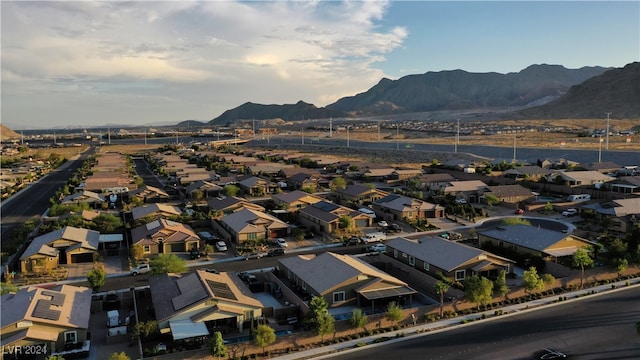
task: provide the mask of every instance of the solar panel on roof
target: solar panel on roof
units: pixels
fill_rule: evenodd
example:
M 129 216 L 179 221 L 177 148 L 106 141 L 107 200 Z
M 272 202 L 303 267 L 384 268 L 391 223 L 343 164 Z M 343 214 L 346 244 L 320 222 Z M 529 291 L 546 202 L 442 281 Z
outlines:
M 60 310 L 50 309 L 51 302 L 47 300 L 39 299 L 33 311 L 32 316 L 44 319 L 56 321 L 59 320 L 60 314 Z
M 225 283 L 207 280 L 207 282 L 213 293 L 215 297 L 228 299 L 233 300 L 238 300 L 231 290 L 229 286 Z
M 201 300 L 208 296 L 202 284 L 197 277 L 195 273 L 189 275 L 179 279 L 176 282 L 177 285 L 181 294 L 178 296 L 172 299 L 172 303 L 176 311 Z
M 63 306 L 64 302 L 66 298 L 66 294 L 57 292 L 48 291 L 44 290 L 46 291 L 42 291 L 42 295 L 47 296 L 51 296 L 51 298 L 50 303 L 57 306 Z

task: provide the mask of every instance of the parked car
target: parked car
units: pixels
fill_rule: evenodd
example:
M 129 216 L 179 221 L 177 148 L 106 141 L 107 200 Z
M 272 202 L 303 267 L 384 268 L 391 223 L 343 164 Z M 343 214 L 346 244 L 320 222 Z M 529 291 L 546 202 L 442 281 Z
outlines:
M 382 244 L 375 244 L 370 246 L 366 249 L 370 252 L 374 252 L 379 253 L 386 252 L 386 245 Z
M 352 237 L 344 241 L 343 244 L 344 246 L 357 245 L 360 241 L 359 237 L 353 236 Z
M 259 259 L 263 257 L 264 255 L 263 253 L 255 252 L 251 253 L 250 253 L 246 255 L 245 256 L 245 260 L 255 259 Z
M 520 215 L 524 214 L 524 209 L 523 209 L 517 208 L 519 209 L 516 209 L 514 213 L 518 215 Z
M 567 355 L 558 351 L 550 349 L 543 349 L 545 350 L 538 351 L 533 354 L 532 359 L 541 360 L 563 359 L 567 358 Z
M 383 227 L 381 228 L 385 228 L 389 226 L 388 222 L 383 220 L 383 221 L 378 222 L 378 226 Z
M 562 212 L 562 216 L 569 217 L 571 217 L 577 215 L 578 211 L 576 209 L 572 208 L 570 209 L 568 209 Z
M 268 251 L 267 256 L 270 257 L 284 255 L 285 253 L 285 249 L 283 248 L 276 248 Z
M 366 244 L 374 242 L 380 242 L 386 240 L 386 235 L 382 232 L 373 232 L 375 233 L 370 233 L 360 238 L 361 243 Z
M 131 269 L 130 274 L 130 275 L 135 276 L 139 274 L 143 274 L 147 273 L 151 271 L 151 268 L 149 264 L 141 264 Z
M 277 246 L 284 248 L 288 247 L 288 245 L 287 241 L 283 238 L 277 238 L 276 241 Z
M 228 249 L 226 243 L 223 241 L 221 240 L 215 243 L 215 245 L 216 251 L 220 252 L 227 251 Z
M 389 229 L 394 232 L 401 232 L 402 230 L 401 226 L 395 223 L 391 223 L 389 226 Z
M 190 251 L 190 258 L 193 260 L 197 259 L 201 257 L 201 255 L 200 251 L 196 248 L 192 248 Z
M 208 244 L 212 244 L 220 240 L 217 236 L 207 231 L 201 231 L 203 232 L 198 232 L 197 235 Z

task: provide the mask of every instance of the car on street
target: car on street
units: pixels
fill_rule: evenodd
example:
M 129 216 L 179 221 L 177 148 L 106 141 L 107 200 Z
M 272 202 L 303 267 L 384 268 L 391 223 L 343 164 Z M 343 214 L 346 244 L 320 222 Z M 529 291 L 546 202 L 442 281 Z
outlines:
M 395 223 L 391 223 L 389 226 L 389 230 L 390 230 L 394 232 L 401 232 L 402 230 L 401 226 Z
M 190 251 L 190 258 L 193 260 L 197 259 L 201 257 L 201 255 L 200 251 L 196 248 L 192 248 Z
M 378 222 L 378 226 L 385 228 L 389 226 L 388 222 L 383 220 L 383 221 Z
M 284 255 L 285 253 L 285 249 L 283 248 L 276 248 L 268 251 L 267 256 L 270 257 Z
M 573 208 L 569 209 L 568 209 L 562 212 L 562 216 L 569 217 L 571 217 L 577 215 L 578 212 L 577 209 Z
M 547 360 L 562 359 L 566 359 L 567 355 L 558 351 L 551 349 L 546 349 L 535 352 L 534 355 L 533 353 L 532 359 L 539 360 Z
M 360 241 L 359 237 L 353 236 L 343 242 L 343 245 L 346 246 L 357 245 Z
M 245 256 L 245 260 L 255 259 L 259 259 L 263 257 L 264 255 L 263 253 L 255 252 L 251 253 L 250 253 L 246 255 Z
M 516 209 L 514 213 L 518 215 L 520 215 L 524 214 L 524 209 L 523 209 L 517 208 L 519 209 Z
M 226 243 L 223 241 L 221 240 L 215 243 L 215 245 L 216 251 L 221 252 L 227 251 L 228 249 Z
M 370 246 L 366 249 L 370 252 L 372 252 L 379 253 L 386 252 L 386 245 L 382 244 L 375 244 Z
M 151 271 L 151 268 L 149 264 L 141 264 L 131 269 L 130 274 L 131 276 L 135 276 L 139 274 L 143 274 L 147 273 Z

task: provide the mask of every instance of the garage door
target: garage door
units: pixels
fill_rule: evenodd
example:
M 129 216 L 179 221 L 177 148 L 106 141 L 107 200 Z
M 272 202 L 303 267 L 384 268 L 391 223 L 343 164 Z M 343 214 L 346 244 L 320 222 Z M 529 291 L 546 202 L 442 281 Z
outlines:
M 93 253 L 83 253 L 79 254 L 73 254 L 71 255 L 71 259 L 72 263 L 82 263 L 93 262 Z
M 181 252 L 186 252 L 184 243 L 175 243 L 170 245 L 171 251 L 172 253 Z
M 362 220 L 355 220 L 355 223 L 356 227 L 361 228 L 367 227 L 368 225 L 368 220 L 364 219 Z

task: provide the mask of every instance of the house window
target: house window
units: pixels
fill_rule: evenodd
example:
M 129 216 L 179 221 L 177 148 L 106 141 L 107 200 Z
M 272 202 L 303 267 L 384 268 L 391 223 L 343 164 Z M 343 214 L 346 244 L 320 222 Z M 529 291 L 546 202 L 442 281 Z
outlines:
M 465 278 L 465 270 L 456 270 L 455 274 L 455 278 L 457 281 L 466 279 Z
M 306 290 L 306 283 L 304 282 L 302 282 L 301 286 L 303 290 Z
M 398 252 L 396 248 L 395 250 L 394 248 L 393 253 L 394 258 L 397 258 L 398 256 Z
M 425 271 L 429 271 L 430 270 L 430 266 L 428 262 L 424 262 L 423 265 L 423 267 Z
M 403 251 L 402 256 L 403 258 L 407 258 L 407 253 L 404 253 Z
M 345 302 L 345 292 L 343 291 L 339 291 L 341 292 L 334 292 L 333 295 L 333 303 Z
M 77 342 L 77 335 L 76 331 L 68 331 L 70 332 L 65 332 L 64 335 L 65 343 L 68 344 L 76 344 Z
M 151 252 L 151 248 L 150 245 L 144 245 L 143 247 L 144 253 L 149 253 Z
M 414 266 L 415 266 L 415 258 L 413 256 L 409 256 L 409 261 L 408 259 L 409 265 Z
M 247 240 L 257 240 L 257 234 L 255 233 L 251 233 L 247 234 Z

